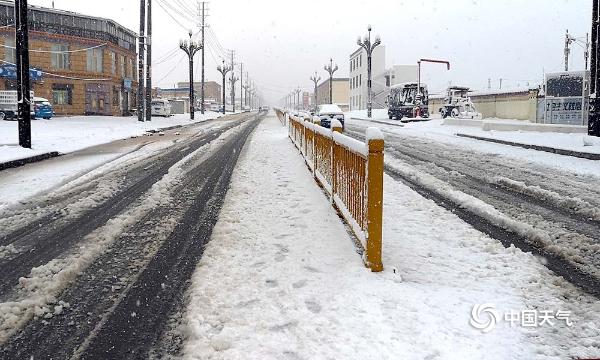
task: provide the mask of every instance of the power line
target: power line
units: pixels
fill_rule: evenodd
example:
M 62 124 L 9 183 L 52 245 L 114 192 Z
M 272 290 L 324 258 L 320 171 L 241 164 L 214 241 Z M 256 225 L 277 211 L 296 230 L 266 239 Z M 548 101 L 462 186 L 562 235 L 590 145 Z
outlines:
M 158 5 L 162 8 L 165 13 L 179 26 L 183 29 L 187 31 L 188 31 L 190 27 L 187 27 L 182 24 L 167 10 L 165 6 L 162 2 L 162 0 L 157 0 Z
M 107 42 L 102 44 L 91 47 L 81 49 L 71 50 L 62 51 L 42 50 L 37 50 L 33 49 L 32 51 L 30 48 L 29 52 L 40 53 L 47 53 L 58 54 L 73 53 L 82 52 L 95 49 L 106 46 Z M 5 45 L 0 44 L 0 47 L 16 50 L 16 47 Z

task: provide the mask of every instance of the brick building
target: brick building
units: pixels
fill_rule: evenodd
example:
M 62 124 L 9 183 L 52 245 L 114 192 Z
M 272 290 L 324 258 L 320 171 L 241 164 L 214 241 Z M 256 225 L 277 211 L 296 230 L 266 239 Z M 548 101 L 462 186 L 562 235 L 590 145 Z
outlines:
M 136 107 L 137 77 L 136 42 L 137 34 L 125 28 L 112 20 L 93 17 L 71 12 L 34 6 L 30 6 L 28 12 L 30 51 L 30 67 L 42 71 L 41 79 L 32 81 L 32 89 L 37 97 L 47 98 L 53 105 L 56 113 L 63 115 L 122 115 L 127 114 Z M 14 17 L 14 2 L 0 0 L 0 63 L 5 67 L 15 63 L 15 48 Z M 0 90 L 15 88 L 16 82 L 4 71 L 0 71 Z
M 207 102 L 211 100 L 218 103 L 221 103 L 222 93 L 222 86 L 218 83 L 214 81 L 206 81 L 204 85 L 205 85 L 205 98 Z M 194 82 L 194 90 L 198 97 L 198 101 L 201 93 L 201 82 Z M 177 84 L 179 88 L 184 88 L 189 89 L 189 82 L 180 82 Z

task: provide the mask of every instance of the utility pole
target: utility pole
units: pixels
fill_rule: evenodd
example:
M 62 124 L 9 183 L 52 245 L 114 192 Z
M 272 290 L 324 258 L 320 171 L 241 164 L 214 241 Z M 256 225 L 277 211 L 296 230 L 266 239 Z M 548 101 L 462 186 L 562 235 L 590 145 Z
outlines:
M 566 30 L 565 41 L 564 55 L 565 57 L 565 71 L 569 71 L 569 58 L 571 50 L 570 49 L 571 43 L 575 42 L 577 40 L 569 34 L 568 29 Z
M 205 17 L 206 19 L 205 10 L 205 6 L 206 2 L 202 1 L 201 4 L 201 15 L 200 13 L 201 21 L 200 27 L 201 29 L 201 114 L 205 114 L 205 30 L 206 24 Z
M 503 80 L 501 77 L 499 80 L 499 88 L 501 91 L 502 87 Z
M 371 27 L 369 24 L 368 29 L 368 36 L 365 36 L 362 42 L 359 36 L 357 44 L 365 50 L 367 54 L 367 65 L 368 81 L 367 86 L 368 94 L 367 113 L 367 117 L 370 118 L 372 117 L 372 54 L 374 50 L 377 46 L 381 44 L 381 40 L 379 36 L 376 36 L 375 40 L 372 44 L 371 39 Z
M 139 43 L 138 66 L 138 88 L 137 101 L 138 121 L 143 122 L 144 120 L 144 62 L 145 40 L 145 27 L 146 23 L 145 10 L 145 0 L 140 0 L 140 26 Z
M 243 97 L 243 64 L 241 61 L 240 66 L 240 106 L 240 110 L 244 111 Z
M 192 33 L 190 30 L 189 34 L 189 44 L 187 41 L 183 40 L 180 41 L 180 48 L 188 55 L 189 61 L 189 89 L 190 111 L 190 119 L 194 120 L 195 105 L 195 101 L 193 81 L 193 59 L 195 55 L 200 49 L 200 45 L 195 43 L 192 39 Z
M 27 0 L 15 0 L 15 7 L 16 51 L 17 92 L 19 145 L 24 148 L 31 148 L 31 106 L 30 83 L 29 58 L 28 16 L 27 18 L 28 8 Z
M 222 64 L 222 66 L 217 67 L 217 70 L 221 73 L 222 77 L 222 106 L 223 106 L 222 110 L 223 114 L 225 114 L 225 110 L 226 88 L 226 74 L 231 70 L 230 68 L 225 66 L 225 62 L 223 59 Z
M 146 102 L 145 106 L 146 112 L 146 121 L 151 121 L 151 117 L 152 115 L 151 111 L 152 93 L 152 65 L 151 67 L 152 61 L 152 0 L 147 0 L 147 38 L 146 43 L 147 43 L 146 66 Z
M 330 57 L 330 62 L 329 66 L 325 66 L 323 69 L 329 73 L 329 98 L 330 102 L 328 103 L 333 104 L 332 93 L 333 85 L 332 83 L 333 79 L 333 75 L 338 69 L 337 63 L 334 68 L 333 63 L 333 61 Z

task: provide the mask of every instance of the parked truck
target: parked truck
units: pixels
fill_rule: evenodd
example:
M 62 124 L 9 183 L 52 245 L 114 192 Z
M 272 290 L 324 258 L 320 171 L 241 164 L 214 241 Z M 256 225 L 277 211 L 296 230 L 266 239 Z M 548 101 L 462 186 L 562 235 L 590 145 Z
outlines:
M 470 90 L 468 87 L 452 86 L 447 89 L 447 94 L 444 100 L 444 104 L 440 109 L 441 118 L 453 117 L 451 118 L 472 119 L 482 119 L 482 114 L 478 113 L 469 95 Z
M 18 95 L 16 90 L 5 90 L 0 92 L 0 120 L 17 120 L 18 108 Z M 30 110 L 32 118 L 35 118 L 34 92 L 32 90 L 30 94 L 31 103 Z
M 428 95 L 427 85 L 422 83 L 420 85 L 420 91 L 417 91 L 418 84 L 415 82 L 410 82 L 408 83 L 399 84 L 392 87 L 388 99 L 388 116 L 390 120 L 392 119 L 401 120 L 404 118 L 429 118 L 428 105 L 429 100 Z

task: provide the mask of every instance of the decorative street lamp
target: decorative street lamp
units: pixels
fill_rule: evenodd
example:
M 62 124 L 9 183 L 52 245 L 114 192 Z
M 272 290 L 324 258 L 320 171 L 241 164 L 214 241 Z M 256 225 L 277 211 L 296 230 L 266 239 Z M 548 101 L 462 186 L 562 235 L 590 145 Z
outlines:
M 368 119 L 372 117 L 372 54 L 374 50 L 377 46 L 381 44 L 381 40 L 379 36 L 376 36 L 375 40 L 372 44 L 371 39 L 371 25 L 368 25 L 368 35 L 365 35 L 362 41 L 360 37 L 358 38 L 357 43 L 360 46 L 366 51 L 367 55 L 367 74 L 368 80 L 367 84 L 368 92 L 367 115 Z
M 332 95 L 332 87 L 333 75 L 338 69 L 337 63 L 334 68 L 332 59 L 330 59 L 330 63 L 329 66 L 325 66 L 324 69 L 326 71 L 329 73 L 330 80 L 329 85 L 329 92 L 330 94 L 329 99 L 330 104 L 333 104 Z
M 227 66 L 225 66 L 225 62 L 223 59 L 222 64 L 222 66 L 218 66 L 217 69 L 222 75 L 222 110 L 224 115 L 225 113 L 225 107 L 226 79 L 226 75 L 230 70 L 231 72 L 231 68 Z
M 296 93 L 298 99 L 296 109 L 297 110 L 299 111 L 301 107 L 300 102 L 300 95 L 302 91 L 299 87 L 295 90 L 294 89 L 295 95 Z
M 193 59 L 195 55 L 198 51 L 202 49 L 202 45 L 192 41 L 192 33 L 190 30 L 189 35 L 189 42 L 185 40 L 180 40 L 180 48 L 188 55 L 189 61 L 189 83 L 190 115 L 190 119 L 192 120 L 194 119 L 195 103 L 194 91 L 193 74 Z
M 321 79 L 322 78 L 317 76 L 317 72 L 315 70 L 315 74 L 314 77 L 311 77 L 310 80 L 314 82 L 314 105 L 315 111 L 315 113 L 318 105 L 317 102 L 317 91 L 318 83 Z

